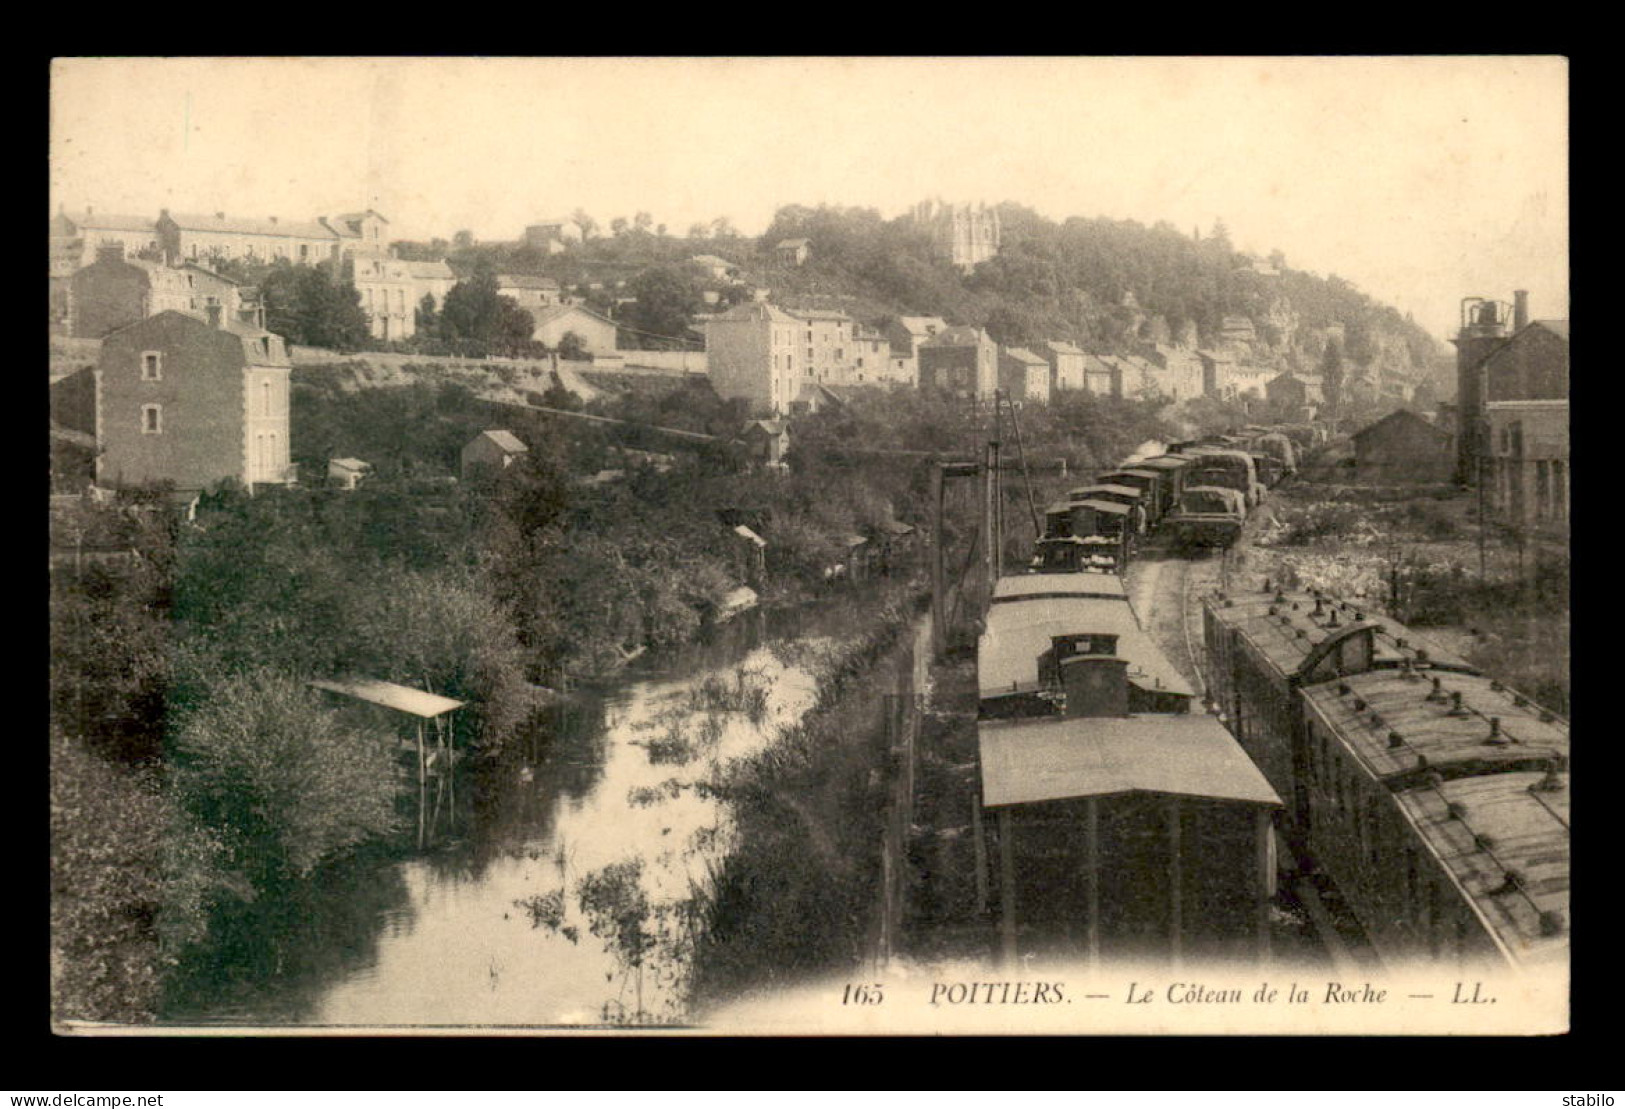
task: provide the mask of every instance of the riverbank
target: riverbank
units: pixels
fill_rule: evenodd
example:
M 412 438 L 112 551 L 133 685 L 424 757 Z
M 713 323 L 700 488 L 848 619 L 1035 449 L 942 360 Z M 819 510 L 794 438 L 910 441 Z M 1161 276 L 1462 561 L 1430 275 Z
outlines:
M 913 635 L 928 598 L 919 582 L 889 582 L 874 609 L 875 619 L 835 656 L 822 660 L 818 698 L 810 712 L 769 747 L 725 769 L 715 788 L 735 820 L 735 846 L 697 902 L 703 926 L 695 954 L 693 996 L 696 1013 L 755 990 L 780 986 L 823 973 L 858 967 L 870 953 L 882 901 L 883 847 L 895 760 L 888 749 L 887 700 L 902 668 L 913 669 Z

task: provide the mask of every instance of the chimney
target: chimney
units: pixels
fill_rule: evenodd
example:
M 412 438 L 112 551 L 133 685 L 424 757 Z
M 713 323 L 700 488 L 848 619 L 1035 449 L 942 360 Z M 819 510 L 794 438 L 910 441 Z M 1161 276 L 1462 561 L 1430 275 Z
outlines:
M 1514 333 L 1524 328 L 1529 323 L 1528 306 L 1528 299 L 1529 295 L 1527 290 L 1517 290 L 1514 294 L 1514 308 L 1513 329 Z
M 1082 654 L 1060 660 L 1060 675 L 1065 698 L 1064 715 L 1068 718 L 1123 716 L 1128 715 L 1128 660 L 1111 655 Z
M 206 306 L 210 327 L 218 330 L 222 324 L 222 306 L 218 303 L 211 303 Z

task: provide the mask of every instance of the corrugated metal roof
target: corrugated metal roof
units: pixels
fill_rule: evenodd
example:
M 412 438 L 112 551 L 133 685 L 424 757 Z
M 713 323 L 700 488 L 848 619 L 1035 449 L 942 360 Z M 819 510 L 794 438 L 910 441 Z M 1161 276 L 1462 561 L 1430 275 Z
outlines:
M 462 707 L 464 702 L 389 682 L 371 679 L 349 679 L 339 681 L 313 680 L 307 683 L 313 687 L 347 696 L 424 718 L 432 718 Z
M 1280 798 L 1218 720 L 1205 714 L 1188 714 L 1066 719 L 987 721 L 978 725 L 983 805 L 993 807 L 1066 799 L 1110 796 L 1136 792 L 1232 801 L 1263 806 L 1280 806 Z

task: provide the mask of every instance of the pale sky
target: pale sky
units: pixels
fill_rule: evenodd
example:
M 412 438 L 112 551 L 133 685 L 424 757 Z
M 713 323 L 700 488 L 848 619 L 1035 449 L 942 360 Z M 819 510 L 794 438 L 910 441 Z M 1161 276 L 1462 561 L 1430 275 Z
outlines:
M 1100 216 L 1207 230 L 1222 216 L 1237 247 L 1263 255 L 1279 247 L 1292 267 L 1341 275 L 1444 338 L 1455 330 L 1459 298 L 1529 289 L 1535 318 L 1568 316 L 1567 61 L 1545 57 L 1341 59 L 67 59 L 55 63 L 52 102 L 52 206 L 155 217 L 161 208 L 294 220 L 373 206 L 390 218 L 392 238 L 448 237 L 463 228 L 486 240 L 517 240 L 525 224 L 585 209 L 601 223 L 646 209 L 673 234 L 725 214 L 746 234 L 760 234 L 781 204 L 873 206 L 890 219 L 921 199 L 1023 203 L 1052 219 Z

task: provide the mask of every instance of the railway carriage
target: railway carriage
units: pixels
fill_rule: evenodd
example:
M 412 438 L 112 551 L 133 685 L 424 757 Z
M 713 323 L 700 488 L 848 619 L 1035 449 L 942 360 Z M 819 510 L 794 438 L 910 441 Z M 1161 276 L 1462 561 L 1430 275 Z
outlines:
M 994 822 L 991 840 L 1005 961 L 1015 965 L 1020 949 L 1044 946 L 1090 957 L 1254 956 L 1269 950 L 1269 907 L 1276 883 L 1271 819 L 1280 799 L 1215 717 L 1192 709 L 1196 694 L 1140 627 L 1121 580 L 1114 574 L 1034 573 L 998 581 L 978 646 L 980 802 Z
M 1157 470 L 1134 465 L 1125 464 L 1123 468 L 1097 475 L 1096 481 L 1103 485 L 1133 487 L 1141 491 L 1141 502 L 1145 509 L 1148 527 L 1156 527 L 1170 503 L 1164 496 L 1165 475 Z
M 1568 725 L 1457 657 L 1415 645 L 1403 625 L 1317 594 L 1278 592 L 1211 599 L 1205 604 L 1204 627 L 1210 691 L 1247 753 L 1288 803 L 1281 828 L 1300 860 L 1330 874 L 1385 962 L 1428 958 L 1529 967 L 1555 960 L 1566 947 Z

